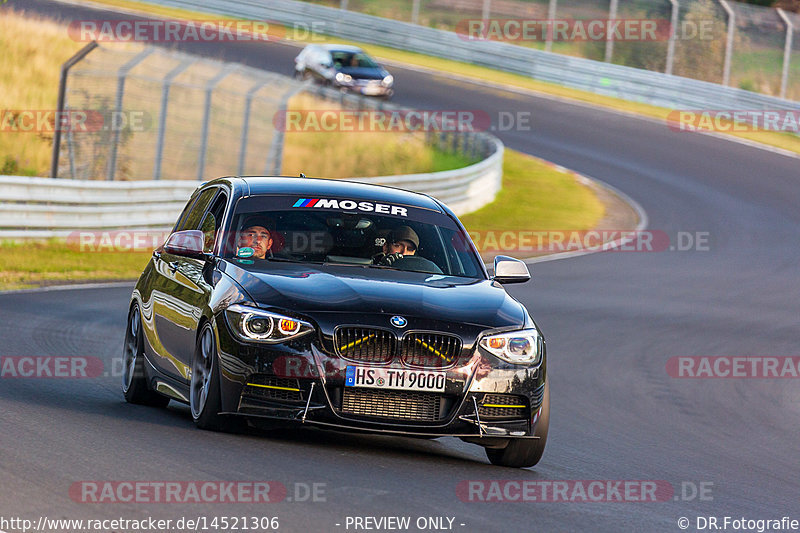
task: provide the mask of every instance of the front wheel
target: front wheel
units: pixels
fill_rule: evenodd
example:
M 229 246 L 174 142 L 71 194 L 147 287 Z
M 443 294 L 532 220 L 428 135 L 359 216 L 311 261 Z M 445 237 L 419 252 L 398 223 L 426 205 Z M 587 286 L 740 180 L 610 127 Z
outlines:
M 549 381 L 546 381 L 540 417 L 535 427 L 534 435 L 540 438 L 534 440 L 522 439 L 512 439 L 504 449 L 485 449 L 488 459 L 493 465 L 520 468 L 535 466 L 540 461 L 545 448 L 549 426 Z
M 147 382 L 144 365 L 144 339 L 140 313 L 138 303 L 131 307 L 129 314 L 124 345 L 123 356 L 124 367 L 122 388 L 125 399 L 128 403 L 160 407 L 164 407 L 170 402 L 168 398 L 151 390 Z
M 206 323 L 199 334 L 193 358 L 190 385 L 190 405 L 192 417 L 197 427 L 203 429 L 217 431 L 234 431 L 239 429 L 243 426 L 238 419 L 223 416 L 219 414 L 221 410 L 221 403 L 219 369 L 214 331 L 210 323 Z

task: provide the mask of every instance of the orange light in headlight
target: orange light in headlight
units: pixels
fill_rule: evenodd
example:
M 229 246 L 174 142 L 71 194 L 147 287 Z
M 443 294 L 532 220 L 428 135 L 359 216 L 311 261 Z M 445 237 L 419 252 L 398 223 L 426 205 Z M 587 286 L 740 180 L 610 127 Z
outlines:
M 506 340 L 503 338 L 490 338 L 488 341 L 488 346 L 493 349 L 501 349 L 505 346 Z
M 279 322 L 279 331 L 283 334 L 287 335 L 295 333 L 300 329 L 300 323 L 293 320 L 287 319 L 281 319 Z

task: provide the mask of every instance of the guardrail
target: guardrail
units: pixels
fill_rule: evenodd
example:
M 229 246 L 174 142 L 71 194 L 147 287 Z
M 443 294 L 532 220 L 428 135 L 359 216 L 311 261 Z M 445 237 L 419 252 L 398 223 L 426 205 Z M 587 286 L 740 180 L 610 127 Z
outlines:
M 567 56 L 501 42 L 467 40 L 456 33 L 339 9 L 290 0 L 208 0 L 200 4 L 195 0 L 160 0 L 157 5 L 216 13 L 222 15 L 255 20 L 268 20 L 291 26 L 301 24 L 307 27 L 316 27 L 333 36 L 386 46 L 488 67 L 603 95 L 670 108 L 687 109 L 796 110 L 800 110 L 800 103 L 717 84 L 581 58 Z
M 196 181 L 165 181 L 109 182 L 6 176 L 0 176 L 0 239 L 64 237 L 77 230 L 103 230 L 122 229 L 159 231 L 171 228 L 189 197 L 198 185 Z
M 153 181 L 115 182 L 0 176 L 0 239 L 17 239 L 63 237 L 80 230 L 134 230 L 165 231 L 171 228 L 189 197 L 198 185 L 197 181 Z M 457 214 L 462 214 L 476 209 L 493 200 L 500 188 L 502 176 L 503 144 L 495 138 L 487 136 L 491 151 L 486 159 L 465 168 L 434 173 L 363 178 L 354 178 L 353 181 L 394 186 L 429 194 L 443 201 Z

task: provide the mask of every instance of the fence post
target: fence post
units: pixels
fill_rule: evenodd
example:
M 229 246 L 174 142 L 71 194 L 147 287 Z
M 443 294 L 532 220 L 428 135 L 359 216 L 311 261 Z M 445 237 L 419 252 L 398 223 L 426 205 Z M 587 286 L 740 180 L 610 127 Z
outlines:
M 414 24 L 419 24 L 419 22 L 420 0 L 413 0 L 412 6 L 411 23 Z
M 57 111 L 60 113 L 64 111 L 65 103 L 67 78 L 69 69 L 83 59 L 93 50 L 98 46 L 97 41 L 92 41 L 84 47 L 69 59 L 61 65 L 57 105 Z M 58 177 L 58 164 L 60 148 L 61 132 L 61 128 L 57 127 L 54 133 L 53 150 L 52 152 L 51 163 L 50 177 L 54 179 Z
M 228 75 L 234 70 L 240 67 L 236 64 L 226 64 L 215 76 L 208 81 L 205 88 L 205 96 L 204 109 L 201 133 L 201 142 L 198 155 L 199 157 L 198 161 L 197 180 L 202 182 L 205 170 L 206 157 L 212 97 L 215 87 Z
M 777 8 L 778 13 L 786 25 L 786 34 L 782 70 L 780 94 L 780 98 L 786 99 L 786 94 L 788 82 L 788 78 L 791 56 L 794 25 L 793 24 L 782 8 Z
M 671 28 L 668 44 L 666 60 L 665 73 L 671 76 L 673 68 L 675 47 L 679 21 L 679 4 L 678 0 L 669 0 L 671 4 L 671 19 L 670 24 Z
M 72 179 L 76 179 L 77 175 L 76 167 L 75 163 L 74 144 L 73 128 L 69 127 L 67 132 L 68 142 L 68 157 L 69 161 L 70 175 Z M 64 108 L 69 111 L 68 107 Z
M 153 175 L 153 179 L 157 180 L 161 179 L 161 171 L 163 155 L 165 132 L 168 109 L 168 100 L 172 81 L 193 64 L 197 60 L 190 59 L 186 59 L 166 75 L 163 81 L 162 88 L 162 95 L 160 109 L 158 130 L 157 134 L 156 151 Z
M 730 80 L 731 61 L 735 28 L 735 13 L 726 0 L 718 0 L 723 8 L 726 12 L 728 17 L 727 24 L 727 32 L 725 53 L 723 69 L 723 80 L 722 85 L 729 86 Z
M 265 175 L 277 176 L 281 174 L 284 136 L 284 128 L 277 128 L 272 140 L 268 153 L 265 168 Z M 288 106 L 288 101 L 299 92 L 308 89 L 309 82 L 285 93 L 280 102 L 278 112 L 285 118 Z
M 554 20 L 556 16 L 557 6 L 557 0 L 549 0 L 548 9 L 548 17 L 546 33 L 545 47 L 545 51 L 549 52 L 552 50 L 553 32 L 553 26 Z
M 153 52 L 153 48 L 146 48 L 129 61 L 122 66 L 117 73 L 117 87 L 115 107 L 115 113 L 122 113 L 122 107 L 124 92 L 125 80 L 129 72 L 137 65 Z M 110 153 L 107 171 L 107 180 L 114 180 L 116 171 L 118 148 L 120 133 L 120 129 L 116 127 L 113 136 L 113 140 L 110 147 Z
M 245 97 L 245 102 L 241 137 L 240 144 L 240 149 L 237 174 L 241 176 L 244 174 L 244 170 L 246 158 L 246 152 L 248 137 L 249 124 L 252 101 L 255 94 L 268 83 L 264 81 L 259 81 L 248 90 Z
M 341 0 L 340 3 L 340 9 L 346 11 L 348 8 L 348 0 Z
M 612 60 L 614 44 L 613 32 L 607 30 L 606 37 L 606 41 L 605 56 L 604 61 L 608 63 Z M 618 0 L 610 0 L 609 11 L 609 22 L 616 20 L 617 16 L 618 4 Z
M 482 19 L 487 22 L 490 17 L 491 9 L 491 0 L 483 0 L 482 13 Z

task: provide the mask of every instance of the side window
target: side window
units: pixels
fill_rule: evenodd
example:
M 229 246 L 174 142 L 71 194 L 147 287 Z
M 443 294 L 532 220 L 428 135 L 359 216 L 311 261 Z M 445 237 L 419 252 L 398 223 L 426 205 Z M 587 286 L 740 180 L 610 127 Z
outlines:
M 178 218 L 171 232 L 175 232 L 180 230 L 183 222 L 186 218 L 198 195 L 193 195 L 189 200 Z
M 204 191 L 200 194 L 187 215 L 181 221 L 178 228 L 179 231 L 186 230 L 200 229 L 200 227 L 203 217 L 206 212 L 208 207 L 218 190 L 217 188 L 212 188 Z
M 218 235 L 227 202 L 227 195 L 221 192 L 216 198 L 208 211 L 205 215 L 201 224 L 200 229 L 205 234 L 205 242 L 204 251 L 208 253 L 213 252 L 214 244 Z
M 321 49 L 318 55 L 318 60 L 320 65 L 326 67 L 333 66 L 333 61 L 330 53 L 326 50 Z

